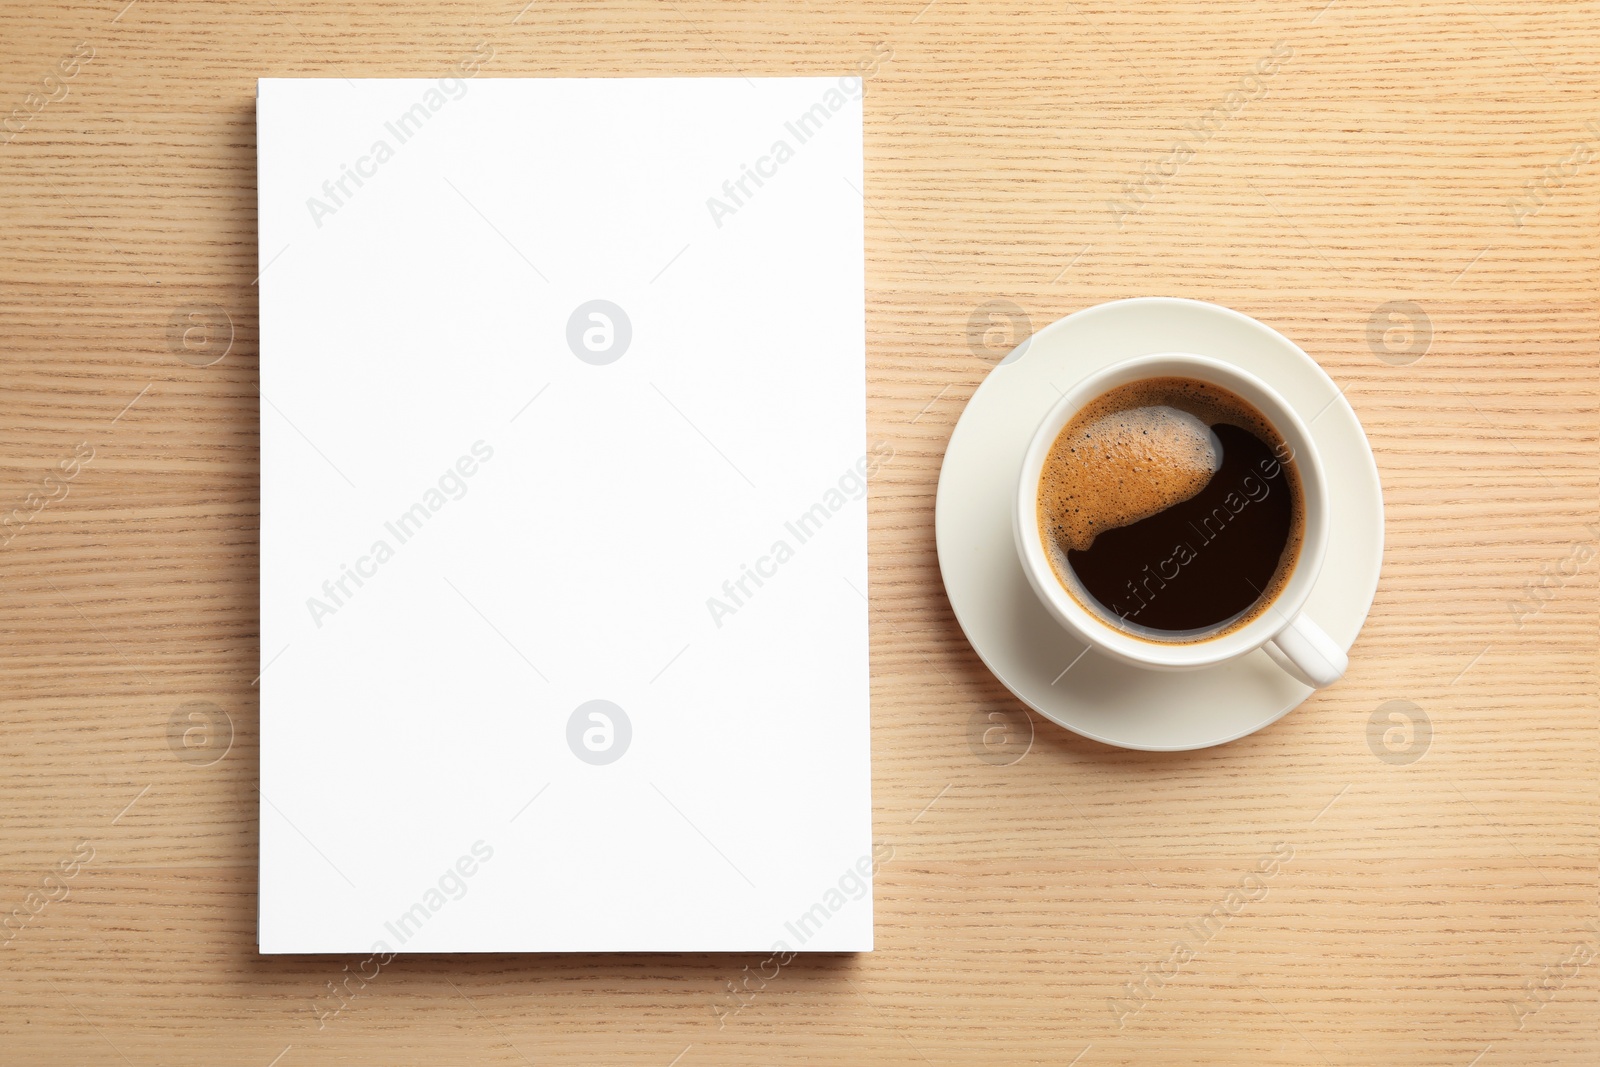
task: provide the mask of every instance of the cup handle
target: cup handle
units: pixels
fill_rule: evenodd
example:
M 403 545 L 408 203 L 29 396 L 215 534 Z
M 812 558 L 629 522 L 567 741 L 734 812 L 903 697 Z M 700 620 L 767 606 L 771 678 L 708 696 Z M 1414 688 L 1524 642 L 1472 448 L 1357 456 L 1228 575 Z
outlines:
M 1317 689 L 1329 686 L 1341 678 L 1348 666 L 1348 656 L 1323 629 L 1302 612 L 1294 618 L 1286 628 L 1264 646 L 1269 656 L 1290 675 L 1305 684 Z

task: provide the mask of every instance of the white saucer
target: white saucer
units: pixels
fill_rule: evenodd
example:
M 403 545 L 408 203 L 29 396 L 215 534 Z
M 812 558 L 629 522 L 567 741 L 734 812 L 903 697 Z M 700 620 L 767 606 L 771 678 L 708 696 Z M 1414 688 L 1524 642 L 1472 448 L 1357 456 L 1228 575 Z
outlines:
M 1137 355 L 1177 351 L 1212 356 L 1252 372 L 1274 387 L 1307 422 L 1325 466 L 1333 506 L 1326 560 L 1306 611 L 1348 651 L 1367 616 L 1379 578 L 1383 540 L 1382 493 L 1374 458 L 1355 413 L 1328 375 L 1292 341 L 1251 317 L 1210 303 L 1174 298 L 1137 298 L 1098 305 L 1068 316 L 1043 329 L 996 366 L 969 401 L 949 441 L 941 471 L 936 506 L 937 549 L 947 595 L 969 642 L 996 677 L 1027 705 L 1068 730 L 1108 744 L 1140 750 L 1186 750 L 1221 744 L 1268 726 L 1302 702 L 1313 691 L 1290 677 L 1260 650 L 1218 667 L 1178 672 L 1143 670 L 1089 651 L 1054 622 L 1031 590 L 1016 557 L 1010 510 L 1024 452 L 1046 410 L 1078 379 L 1114 362 Z

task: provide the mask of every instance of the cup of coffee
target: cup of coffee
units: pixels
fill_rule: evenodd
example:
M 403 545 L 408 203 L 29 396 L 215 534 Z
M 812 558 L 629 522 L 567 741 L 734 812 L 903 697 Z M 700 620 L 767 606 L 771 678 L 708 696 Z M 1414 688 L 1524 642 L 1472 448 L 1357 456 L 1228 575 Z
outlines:
M 1316 448 L 1304 423 L 1282 397 L 1257 377 L 1211 357 L 1174 353 L 1136 357 L 1107 367 L 1077 384 L 1045 415 L 1024 457 L 1014 513 L 1016 546 L 1029 583 L 1050 613 L 1066 630 L 1100 652 L 1140 667 L 1181 671 L 1220 664 L 1261 648 L 1294 678 L 1314 687 L 1330 685 L 1348 665 L 1344 650 L 1303 612 L 1325 555 L 1328 527 L 1327 484 Z

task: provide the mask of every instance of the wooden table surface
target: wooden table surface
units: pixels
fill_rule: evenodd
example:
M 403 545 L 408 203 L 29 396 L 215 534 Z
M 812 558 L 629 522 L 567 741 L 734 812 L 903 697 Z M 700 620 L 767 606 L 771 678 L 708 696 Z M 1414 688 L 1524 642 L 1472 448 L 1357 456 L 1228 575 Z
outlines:
M 0 359 L 0 1063 L 31 1064 L 910 1064 L 1600 1064 L 1600 788 L 1597 784 L 1597 180 L 1600 164 L 1600 4 L 1496 0 L 1180 0 L 662 2 L 60 0 L 0 9 Z M 877 951 L 799 959 L 763 980 L 758 956 L 402 956 L 333 1015 L 328 990 L 358 959 L 255 954 L 258 401 L 253 93 L 257 76 L 439 76 L 482 41 L 494 50 L 479 76 L 835 74 L 866 65 L 868 432 L 896 449 L 870 496 L 875 837 L 895 850 L 877 878 Z M 1185 755 L 1113 751 L 1030 716 L 984 669 L 958 629 L 939 581 L 931 519 L 940 458 L 965 401 L 1009 343 L 1080 307 L 1140 293 L 1199 297 L 1251 313 L 1301 343 L 1347 391 L 1377 453 L 1389 522 L 1383 576 L 1347 678 L 1260 734 Z M 1245 878 L 1271 865 L 1264 897 Z

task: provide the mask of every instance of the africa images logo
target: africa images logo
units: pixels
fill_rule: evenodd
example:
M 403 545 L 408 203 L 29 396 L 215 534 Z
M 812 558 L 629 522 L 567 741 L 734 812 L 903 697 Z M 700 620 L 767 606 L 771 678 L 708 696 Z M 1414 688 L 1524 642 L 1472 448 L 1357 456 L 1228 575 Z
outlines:
M 384 522 L 384 529 L 394 540 L 394 546 L 384 536 L 375 539 L 366 553 L 356 558 L 354 566 L 341 562 L 339 577 L 324 580 L 321 589 L 324 599 L 314 595 L 306 598 L 306 606 L 311 619 L 319 630 L 324 624 L 324 618 L 335 614 L 349 603 L 368 580 L 378 577 L 381 567 L 394 557 L 398 546 L 402 546 L 418 534 L 429 520 L 443 510 L 450 501 L 459 500 L 469 492 L 468 480 L 494 457 L 494 448 L 481 439 L 471 445 L 471 455 L 462 455 L 437 478 L 436 485 L 427 489 L 421 498 L 391 521 Z
M 830 519 L 850 502 L 862 500 L 867 496 L 869 478 L 896 455 L 893 446 L 879 441 L 839 476 L 835 486 L 828 488 L 820 499 L 793 520 L 784 523 L 784 530 L 790 536 L 777 538 L 765 554 L 756 558 L 754 566 L 741 562 L 739 576 L 724 581 L 720 596 L 714 594 L 706 599 L 706 605 L 711 620 L 719 630 L 723 626 L 725 617 L 735 614 L 752 599 L 765 582 L 776 577 L 781 566 L 795 557 L 797 547 L 802 546 L 818 534 Z
M 461 99 L 468 91 L 467 79 L 474 77 L 481 65 L 495 56 L 493 45 L 482 41 L 471 54 L 456 63 L 453 76 L 438 79 L 436 86 L 429 87 L 418 101 L 392 120 L 384 123 L 384 129 L 394 142 L 382 136 L 376 138 L 367 153 L 357 158 L 353 165 L 341 163 L 339 176 L 324 181 L 321 187 L 322 198 L 315 195 L 307 198 L 306 205 L 311 218 L 319 230 L 324 224 L 323 217 L 334 215 L 347 204 L 367 181 L 377 177 L 380 167 L 396 157 L 396 146 L 402 146 L 422 131 L 426 123 L 451 101 Z
M 776 177 L 780 167 L 795 158 L 797 147 L 805 144 L 821 132 L 828 120 L 843 109 L 848 99 L 858 99 L 862 96 L 864 80 L 876 73 L 881 64 L 893 58 L 893 46 L 880 42 L 856 65 L 857 73 L 839 78 L 836 87 L 828 89 L 821 99 L 794 119 L 784 123 L 784 129 L 794 142 L 780 136 L 773 141 L 768 152 L 755 159 L 754 167 L 742 163 L 740 176 L 724 181 L 720 191 L 722 196 L 713 195 L 707 198 L 706 205 L 711 219 L 720 230 L 726 217 L 736 214 L 767 181 Z

